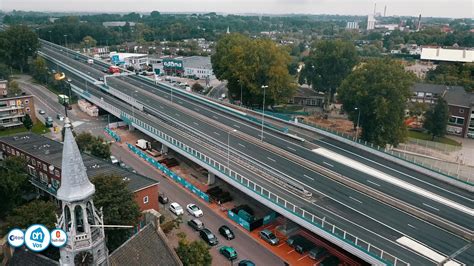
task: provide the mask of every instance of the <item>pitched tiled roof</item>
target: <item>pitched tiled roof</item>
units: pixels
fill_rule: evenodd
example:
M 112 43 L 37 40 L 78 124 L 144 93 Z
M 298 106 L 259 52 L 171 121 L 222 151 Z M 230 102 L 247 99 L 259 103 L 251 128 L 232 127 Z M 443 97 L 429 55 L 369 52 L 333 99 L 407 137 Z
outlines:
M 182 264 L 172 247 L 167 242 L 166 236 L 160 231 L 156 231 L 154 226 L 151 223 L 147 225 L 131 238 L 114 251 L 109 257 L 110 266 L 119 266 L 123 265 L 132 266 L 150 265 L 169 266 L 180 266 Z
M 59 263 L 39 253 L 30 251 L 24 248 L 17 248 L 14 252 L 12 257 L 10 258 L 6 264 L 8 266 L 23 266 L 28 265 L 37 266 L 54 266 L 59 265 Z

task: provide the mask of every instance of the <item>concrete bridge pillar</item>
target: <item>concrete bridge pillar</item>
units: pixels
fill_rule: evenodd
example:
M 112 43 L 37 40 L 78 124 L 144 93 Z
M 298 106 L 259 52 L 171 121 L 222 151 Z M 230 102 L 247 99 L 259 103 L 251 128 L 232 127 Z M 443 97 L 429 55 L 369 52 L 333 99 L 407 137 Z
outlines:
M 215 183 L 215 175 L 213 173 L 209 172 L 208 174 L 208 178 L 207 185 L 211 185 Z
M 161 147 L 161 153 L 166 155 L 168 152 L 168 147 L 164 144 L 162 144 Z

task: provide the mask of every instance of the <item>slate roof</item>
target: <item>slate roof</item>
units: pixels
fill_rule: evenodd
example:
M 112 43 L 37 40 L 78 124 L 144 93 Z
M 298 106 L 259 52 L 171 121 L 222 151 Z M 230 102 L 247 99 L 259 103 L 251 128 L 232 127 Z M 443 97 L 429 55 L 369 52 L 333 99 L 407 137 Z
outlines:
M 16 248 L 14 252 L 12 257 L 10 258 L 6 264 L 8 266 L 23 266 L 28 265 L 37 266 L 35 265 L 42 266 L 54 266 L 59 265 L 59 263 L 39 253 L 30 251 L 24 248 Z
M 167 242 L 166 236 L 160 231 L 156 231 L 153 224 L 151 222 L 147 225 L 118 248 L 109 256 L 109 261 L 111 266 L 120 266 L 124 265 L 131 266 L 151 265 L 164 266 L 174 266 L 172 265 L 180 266 L 182 264 L 172 247 Z
M 465 91 L 464 87 L 458 86 L 451 86 L 435 84 L 423 83 L 415 83 L 411 88 L 411 92 L 430 92 L 434 94 L 441 95 L 443 96 L 449 105 L 452 105 L 468 107 L 474 106 L 474 93 L 469 93 Z
M 58 168 L 61 168 L 62 162 L 62 153 L 63 147 L 62 143 L 50 139 L 43 136 L 32 133 L 24 133 L 11 136 L 0 137 L 0 142 L 3 142 L 15 147 L 20 150 L 53 165 Z M 110 163 L 109 161 L 99 159 L 84 153 L 81 153 L 84 164 L 87 169 L 87 173 L 90 178 L 99 174 L 103 174 L 107 175 L 114 174 L 122 176 L 128 180 L 128 189 L 133 192 L 134 192 L 159 183 L 158 181 L 132 172 Z

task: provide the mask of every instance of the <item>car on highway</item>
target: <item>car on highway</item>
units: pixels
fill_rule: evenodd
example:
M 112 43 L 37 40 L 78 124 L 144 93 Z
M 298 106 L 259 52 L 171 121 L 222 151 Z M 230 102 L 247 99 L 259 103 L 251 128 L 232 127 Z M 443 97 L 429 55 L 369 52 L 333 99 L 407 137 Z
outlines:
M 170 211 L 176 215 L 182 215 L 184 214 L 184 210 L 183 209 L 178 203 L 174 202 L 170 204 L 169 209 Z
M 194 229 L 194 230 L 199 231 L 203 229 L 204 229 L 204 225 L 202 221 L 198 219 L 193 219 L 188 221 L 188 225 Z
M 267 229 L 260 231 L 259 235 L 261 239 L 262 239 L 268 243 L 272 245 L 277 245 L 279 242 L 279 240 L 277 236 L 269 230 Z
M 220 234 L 228 240 L 231 240 L 235 238 L 235 236 L 231 229 L 227 226 L 226 225 L 222 225 L 218 230 Z
M 253 262 L 249 260 L 241 260 L 238 264 L 238 266 L 254 266 L 257 265 Z
M 203 216 L 203 212 L 202 211 L 196 204 L 191 203 L 187 205 L 186 208 L 189 213 L 195 217 L 199 217 Z
M 119 160 L 114 156 L 112 156 L 114 155 L 110 156 L 111 163 L 114 164 L 119 164 Z
M 162 193 L 160 193 L 158 199 L 161 204 L 167 204 L 169 202 L 169 198 Z
M 40 109 L 39 111 L 38 109 L 38 113 L 42 115 L 46 114 L 46 112 L 45 111 Z
M 200 237 L 208 244 L 212 246 L 217 245 L 218 243 L 217 237 L 208 229 L 207 228 L 203 228 L 203 229 L 199 231 Z
M 219 248 L 219 253 L 220 253 L 229 260 L 232 261 L 236 259 L 237 259 L 237 254 L 236 250 L 232 247 L 228 246 L 223 246 Z

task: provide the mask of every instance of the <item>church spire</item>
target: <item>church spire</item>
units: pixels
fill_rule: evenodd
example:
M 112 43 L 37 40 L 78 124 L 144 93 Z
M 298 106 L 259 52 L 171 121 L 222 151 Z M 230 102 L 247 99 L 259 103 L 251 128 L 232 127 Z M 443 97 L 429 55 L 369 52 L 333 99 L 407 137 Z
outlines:
M 85 167 L 80 153 L 71 130 L 71 125 L 69 120 L 66 116 L 64 128 L 65 130 L 64 137 L 61 172 L 61 185 L 57 192 L 57 199 L 64 201 L 71 202 L 85 199 L 93 195 L 95 191 L 95 187 L 89 180 L 87 176 L 86 167 Z
M 227 29 L 226 34 L 230 34 L 230 30 L 228 25 Z

